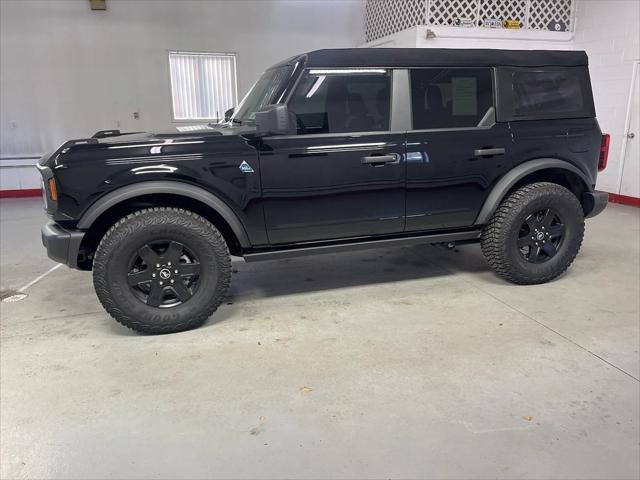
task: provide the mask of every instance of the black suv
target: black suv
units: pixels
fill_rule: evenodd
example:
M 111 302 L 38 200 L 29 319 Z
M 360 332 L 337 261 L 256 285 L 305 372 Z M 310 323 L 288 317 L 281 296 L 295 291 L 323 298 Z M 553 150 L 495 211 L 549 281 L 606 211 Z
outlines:
M 267 70 L 222 124 L 193 126 L 180 133 L 128 134 L 115 130 L 98 132 L 91 138 L 69 141 L 40 161 L 46 209 L 52 221 L 43 227 L 42 237 L 50 258 L 76 268 L 93 271 L 94 286 L 102 305 L 119 322 L 138 331 L 158 333 L 180 331 L 200 325 L 218 308 L 230 284 L 231 254 L 253 261 L 395 245 L 479 242 L 491 267 L 501 276 L 520 285 L 546 282 L 565 272 L 578 253 L 584 234 L 584 218 L 599 214 L 606 207 L 607 193 L 595 191 L 597 172 L 606 166 L 609 136 L 602 134 L 596 119 L 585 52 L 424 49 L 341 49 L 314 51 L 288 59 Z

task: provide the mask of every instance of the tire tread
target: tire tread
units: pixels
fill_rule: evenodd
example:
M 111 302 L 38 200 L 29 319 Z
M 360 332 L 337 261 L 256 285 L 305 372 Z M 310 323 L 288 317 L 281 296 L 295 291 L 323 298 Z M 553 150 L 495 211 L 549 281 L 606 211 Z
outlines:
M 93 263 L 93 280 L 96 293 L 105 310 L 119 323 L 131 329 L 146 333 L 169 333 L 191 329 L 202 325 L 217 309 L 221 304 L 229 287 L 231 276 L 231 265 L 228 248 L 222 235 L 215 226 L 202 216 L 185 209 L 173 207 L 154 207 L 138 210 L 128 215 L 119 220 L 105 233 L 96 250 Z M 215 250 L 216 255 L 224 260 L 218 270 L 219 282 L 214 296 L 202 312 L 184 321 L 168 325 L 150 324 L 128 315 L 119 308 L 108 287 L 106 271 L 108 257 L 117 249 L 120 242 L 125 241 L 127 236 L 139 228 L 139 219 L 149 225 L 158 221 L 191 229 L 197 229 L 199 234 L 209 242 Z
M 501 203 L 481 233 L 481 249 L 491 268 L 500 276 L 511 282 L 518 284 L 534 284 L 547 282 L 559 276 L 567 270 L 575 258 L 582 244 L 584 228 L 584 217 L 581 205 L 573 193 L 560 185 L 548 182 L 536 182 L 519 188 L 507 196 Z M 561 268 L 546 275 L 534 278 L 524 276 L 515 271 L 507 251 L 507 235 L 514 219 L 514 211 L 542 195 L 546 195 L 550 193 L 561 196 L 569 200 L 581 218 L 581 232 L 577 245 L 569 259 Z

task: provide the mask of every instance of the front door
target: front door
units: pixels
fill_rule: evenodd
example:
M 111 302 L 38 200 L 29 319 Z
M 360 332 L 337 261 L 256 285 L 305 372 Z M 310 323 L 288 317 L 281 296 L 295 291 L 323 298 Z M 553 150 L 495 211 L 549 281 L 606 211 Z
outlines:
M 391 71 L 383 69 L 311 69 L 304 72 L 288 104 L 289 110 L 296 115 L 297 135 L 265 137 L 260 145 L 260 164 L 265 220 L 268 238 L 271 244 L 308 242 L 403 232 L 404 226 L 405 192 L 404 133 L 390 133 Z
M 509 169 L 512 160 L 509 154 L 511 142 L 507 124 L 495 124 L 492 72 L 489 68 L 449 69 L 426 68 L 410 70 L 412 117 L 412 130 L 407 133 L 407 186 L 406 231 L 413 231 L 457 228 L 471 226 L 477 216 L 489 189 L 499 176 Z

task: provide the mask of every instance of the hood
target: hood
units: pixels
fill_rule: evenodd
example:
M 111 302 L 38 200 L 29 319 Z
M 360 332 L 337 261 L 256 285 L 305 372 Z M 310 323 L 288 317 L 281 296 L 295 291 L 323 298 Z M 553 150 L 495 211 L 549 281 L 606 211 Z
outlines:
M 56 166 L 62 158 L 68 159 L 73 157 L 92 158 L 96 159 L 110 157 L 117 157 L 123 154 L 144 156 L 150 152 L 172 150 L 182 144 L 203 143 L 223 143 L 234 142 L 239 140 L 245 142 L 250 139 L 256 128 L 252 126 L 233 126 L 225 124 L 204 125 L 185 125 L 158 132 L 122 132 L 115 130 L 97 132 L 93 137 L 66 141 L 52 153 L 44 156 L 39 160 L 39 165 L 50 167 Z M 100 153 L 108 150 L 110 154 Z M 156 148 L 151 151 L 152 146 Z
M 99 144 L 113 144 L 143 141 L 177 139 L 175 140 L 200 139 L 214 136 L 227 135 L 241 135 L 251 133 L 255 131 L 255 127 L 251 126 L 234 126 L 227 124 L 200 124 L 196 125 L 180 125 L 157 131 L 149 132 L 125 132 L 103 137 L 97 139 Z

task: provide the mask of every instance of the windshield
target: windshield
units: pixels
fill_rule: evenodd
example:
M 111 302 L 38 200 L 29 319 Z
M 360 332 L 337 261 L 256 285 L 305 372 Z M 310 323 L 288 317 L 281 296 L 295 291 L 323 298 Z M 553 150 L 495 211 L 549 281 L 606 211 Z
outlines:
M 230 122 L 236 124 L 249 124 L 254 123 L 255 113 L 262 110 L 265 106 L 277 102 L 284 89 L 293 69 L 290 65 L 267 70 L 253 86 L 235 110 Z

